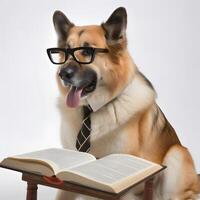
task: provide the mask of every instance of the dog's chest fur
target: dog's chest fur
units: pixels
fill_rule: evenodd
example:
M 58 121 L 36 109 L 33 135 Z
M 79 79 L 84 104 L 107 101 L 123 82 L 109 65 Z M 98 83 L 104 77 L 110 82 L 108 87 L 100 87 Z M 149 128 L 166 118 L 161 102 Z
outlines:
M 108 154 L 113 153 L 127 153 L 131 154 L 138 155 L 139 151 L 139 145 L 138 116 L 138 112 L 148 107 L 154 101 L 155 95 L 153 91 L 149 87 L 145 85 L 139 77 L 136 77 L 129 86 L 125 89 L 123 93 L 111 102 L 110 102 L 103 107 L 97 111 L 91 114 L 91 139 L 90 137 L 91 144 L 91 148 L 90 153 L 99 158 Z M 65 106 L 64 97 L 60 102 L 61 120 L 62 120 L 61 127 L 61 138 L 64 149 L 65 148 L 75 149 L 76 139 L 78 133 L 81 127 L 82 119 L 83 121 L 81 106 L 77 109 L 67 109 Z

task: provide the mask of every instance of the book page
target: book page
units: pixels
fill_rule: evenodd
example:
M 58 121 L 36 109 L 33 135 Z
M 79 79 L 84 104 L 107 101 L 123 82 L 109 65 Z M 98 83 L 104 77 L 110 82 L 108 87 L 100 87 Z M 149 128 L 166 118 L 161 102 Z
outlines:
M 47 149 L 28 153 L 7 158 L 7 160 L 13 160 L 22 161 L 20 162 L 25 164 L 24 165 L 28 162 L 32 164 L 37 163 L 41 163 L 41 165 L 49 165 L 49 167 L 53 169 L 54 173 L 63 168 L 70 169 L 71 167 L 75 167 L 79 165 L 84 164 L 96 159 L 95 157 L 90 154 L 71 150 L 66 149 L 50 148 L 52 149 Z M 2 164 L 6 164 L 4 161 Z
M 10 159 L 7 158 L 6 160 L 5 158 L 1 164 L 1 166 L 5 166 L 6 168 L 18 171 L 25 172 L 30 172 L 34 174 L 49 176 L 53 176 L 55 173 L 54 174 L 54 169 L 49 165 L 45 162 L 42 163 L 42 161 L 40 162 L 36 162 L 38 161 L 31 162 L 26 160 L 20 161 L 22 160 Z
M 125 154 L 113 154 L 108 156 L 107 156 L 98 160 L 91 162 L 87 164 L 70 169 L 70 173 L 64 172 L 59 172 L 58 176 L 66 179 L 70 178 L 71 181 L 79 180 L 80 184 L 82 180 L 82 182 L 88 186 L 94 187 L 96 185 L 97 189 L 99 186 L 102 189 L 101 185 L 105 185 L 109 186 L 108 188 L 112 187 L 115 192 L 118 192 L 128 185 L 134 184 L 135 180 L 137 182 L 138 175 L 143 173 L 146 177 L 153 169 L 152 174 L 156 170 L 163 168 L 160 165 L 144 160 L 140 158 Z M 145 174 L 144 172 L 149 172 Z

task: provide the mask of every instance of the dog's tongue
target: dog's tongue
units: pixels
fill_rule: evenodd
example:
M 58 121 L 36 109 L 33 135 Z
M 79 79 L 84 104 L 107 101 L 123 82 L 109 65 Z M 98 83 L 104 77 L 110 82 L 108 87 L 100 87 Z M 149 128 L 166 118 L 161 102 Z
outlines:
M 78 89 L 75 87 L 73 85 L 69 92 L 67 96 L 66 102 L 67 106 L 72 107 L 77 107 L 79 104 L 81 96 L 82 89 Z

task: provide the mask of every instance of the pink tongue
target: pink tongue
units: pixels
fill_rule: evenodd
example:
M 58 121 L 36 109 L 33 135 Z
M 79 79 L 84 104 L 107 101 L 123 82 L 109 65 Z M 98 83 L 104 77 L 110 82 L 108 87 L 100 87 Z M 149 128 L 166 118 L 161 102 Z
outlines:
M 77 107 L 79 104 L 81 96 L 82 89 L 79 89 L 79 90 L 75 87 L 73 86 L 70 90 L 67 96 L 66 102 L 67 106 L 72 107 Z

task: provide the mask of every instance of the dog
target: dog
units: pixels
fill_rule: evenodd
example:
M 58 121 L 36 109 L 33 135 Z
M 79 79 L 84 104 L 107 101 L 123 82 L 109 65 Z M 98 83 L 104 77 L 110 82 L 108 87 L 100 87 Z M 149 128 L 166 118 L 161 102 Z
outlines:
M 56 75 L 56 79 L 60 95 L 58 99 L 58 106 L 61 116 L 61 139 L 63 147 L 70 149 L 77 150 L 76 145 L 77 135 L 82 126 L 83 114 L 83 106 L 89 106 L 93 111 L 90 116 L 91 123 L 90 146 L 89 153 L 93 154 L 95 157 L 100 158 L 112 153 L 125 153 L 140 157 L 167 166 L 163 173 L 156 177 L 155 183 L 154 200 L 183 200 L 196 199 L 200 189 L 200 185 L 193 160 L 187 148 L 181 144 L 175 131 L 156 102 L 157 94 L 151 82 L 141 73 L 128 52 L 126 32 L 127 24 L 127 13 L 125 8 L 119 6 L 111 15 L 107 20 L 100 25 L 76 26 L 60 11 L 55 11 L 53 17 L 53 21 L 58 38 L 59 58 L 59 67 Z M 57 196 L 57 200 L 74 200 L 78 198 L 78 195 L 70 192 L 59 192 Z M 131 191 L 121 199 L 141 199 L 142 191 L 139 186 L 138 189 Z M 67 54 L 63 49 L 70 49 Z M 93 49 L 100 49 L 104 51 L 99 52 Z M 90 199 L 90 197 L 84 196 L 83 199 Z M 80 52 L 75 55 L 76 51 Z

